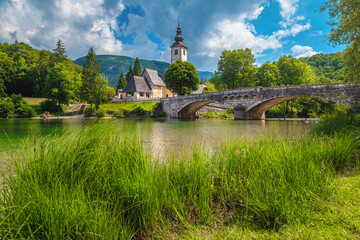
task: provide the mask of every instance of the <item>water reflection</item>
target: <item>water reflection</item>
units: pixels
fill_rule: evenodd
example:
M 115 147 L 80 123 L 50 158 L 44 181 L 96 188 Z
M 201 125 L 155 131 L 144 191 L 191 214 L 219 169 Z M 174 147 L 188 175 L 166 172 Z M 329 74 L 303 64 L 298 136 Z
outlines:
M 20 140 L 28 136 L 40 136 L 49 134 L 55 130 L 60 131 L 81 127 L 91 123 L 102 124 L 111 124 L 121 127 L 126 125 L 127 132 L 131 134 L 137 134 L 144 140 L 144 146 L 148 147 L 154 155 L 162 156 L 174 152 L 181 153 L 188 152 L 192 149 L 194 144 L 204 144 L 210 148 L 214 148 L 226 139 L 243 138 L 247 138 L 250 140 L 258 138 L 262 135 L 267 134 L 281 138 L 297 138 L 304 135 L 308 132 L 312 125 L 296 121 L 245 121 L 223 120 L 209 120 L 203 119 L 191 121 L 186 121 L 173 119 L 159 120 L 136 120 L 126 119 L 112 120 L 67 119 L 44 120 L 40 119 L 36 120 L 30 119 L 0 119 L 0 152 L 3 158 L 10 150 L 18 147 Z M 8 143 L 10 138 L 12 144 Z

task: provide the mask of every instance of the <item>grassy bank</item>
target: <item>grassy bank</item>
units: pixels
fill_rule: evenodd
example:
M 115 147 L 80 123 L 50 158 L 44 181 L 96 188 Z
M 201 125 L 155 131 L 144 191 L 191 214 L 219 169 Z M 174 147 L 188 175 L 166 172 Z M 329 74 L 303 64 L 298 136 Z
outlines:
M 216 111 L 210 111 L 206 113 L 201 113 L 200 116 L 206 118 L 220 118 L 225 119 L 229 118 L 230 119 L 234 119 L 234 110 L 230 108 L 226 109 L 228 110 L 222 112 Z
M 105 116 L 124 117 L 130 116 L 137 117 L 135 116 L 142 117 L 153 117 L 155 111 L 159 104 L 159 102 L 135 102 L 133 103 L 114 103 L 104 104 L 100 105 L 100 111 L 103 111 L 105 114 Z
M 359 143 L 352 134 L 343 135 L 335 134 L 331 137 L 314 135 L 298 140 L 278 140 L 268 137 L 255 141 L 237 140 L 233 142 L 224 142 L 218 150 L 209 153 L 203 146 L 195 147 L 193 153 L 179 158 L 174 156 L 167 159 L 154 159 L 143 147 L 137 137 L 122 135 L 122 129 L 109 126 L 90 126 L 70 132 L 58 132 L 46 137 L 35 139 L 29 138 L 24 144 L 13 175 L 6 177 L 1 193 L 0 212 L 0 233 L 2 238 L 61 239 L 129 239 L 133 237 L 140 238 L 201 238 L 203 230 L 215 238 L 225 238 L 228 234 L 228 230 L 235 233 L 247 232 L 250 238 L 252 232 L 258 236 L 281 236 L 284 229 L 293 229 L 289 236 L 306 238 L 308 232 L 295 232 L 298 226 L 314 224 L 313 221 L 333 224 L 331 218 L 340 216 L 336 213 L 315 218 L 328 208 L 326 204 L 336 196 L 336 182 L 344 171 L 357 168 L 357 155 Z M 353 225 L 353 231 L 359 231 L 358 225 Z M 210 233 L 215 230 L 214 236 Z

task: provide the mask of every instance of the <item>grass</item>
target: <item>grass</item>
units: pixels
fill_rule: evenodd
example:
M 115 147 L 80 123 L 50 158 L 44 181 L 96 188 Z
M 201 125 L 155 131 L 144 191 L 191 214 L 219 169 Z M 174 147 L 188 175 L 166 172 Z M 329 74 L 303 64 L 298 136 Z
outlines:
M 48 99 L 44 98 L 38 98 L 26 97 L 22 98 L 30 105 L 34 106 L 35 105 L 40 105 L 40 103 Z
M 223 112 L 215 111 L 210 111 L 206 113 L 203 113 L 199 114 L 203 117 L 208 118 L 229 118 L 234 119 L 234 111 L 230 108 L 227 109 L 227 110 Z
M 136 102 L 132 103 L 112 103 L 104 104 L 100 105 L 100 109 L 104 110 L 107 114 L 108 116 L 113 114 L 117 112 L 121 112 L 125 114 L 125 116 L 131 114 L 133 114 L 139 116 L 145 116 L 152 117 L 154 113 L 155 110 L 159 104 L 159 102 Z
M 224 142 L 220 148 L 213 152 L 208 152 L 204 146 L 196 146 L 191 154 L 180 157 L 173 156 L 166 159 L 155 159 L 145 150 L 138 138 L 122 134 L 123 130 L 112 126 L 97 125 L 67 132 L 56 132 L 49 136 L 34 139 L 30 138 L 24 142 L 22 150 L 14 169 L 14 175 L 5 177 L 0 199 L 0 233 L 2 238 L 58 239 L 80 239 L 181 238 L 199 238 L 204 237 L 225 238 L 230 235 L 234 239 L 255 235 L 261 237 L 296 236 L 304 224 L 308 229 L 323 222 L 327 226 L 342 221 L 342 216 L 326 203 L 339 201 L 337 206 L 344 206 L 341 198 L 347 199 L 346 182 L 343 188 L 337 189 L 337 181 L 344 170 L 357 168 L 359 142 L 350 134 L 345 135 L 335 134 L 330 137 L 313 135 L 299 140 L 276 140 L 270 137 L 250 142 L 240 139 L 233 142 Z M 349 223 L 356 224 L 348 228 L 355 233 L 360 229 L 355 220 Z M 303 237 L 316 236 L 314 232 L 305 231 Z M 339 191 L 344 191 L 343 195 L 339 195 Z M 357 201 L 354 195 L 351 201 Z

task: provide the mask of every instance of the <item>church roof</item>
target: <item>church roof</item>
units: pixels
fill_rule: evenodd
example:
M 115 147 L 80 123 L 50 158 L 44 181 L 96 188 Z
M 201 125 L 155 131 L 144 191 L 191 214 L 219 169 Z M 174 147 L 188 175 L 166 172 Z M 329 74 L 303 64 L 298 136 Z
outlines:
M 146 81 L 145 78 L 137 76 L 133 76 L 126 86 L 123 90 L 122 92 L 128 93 L 129 92 L 137 92 L 152 93 L 152 91 Z
M 186 48 L 188 47 L 183 43 L 183 39 L 184 39 L 182 35 L 181 36 L 182 31 L 180 25 L 180 21 L 178 24 L 177 31 L 177 35 L 176 35 L 174 40 L 176 41 L 170 46 L 173 47 L 182 46 Z
M 163 83 L 164 73 L 159 71 L 147 68 L 145 68 L 142 76 L 147 80 L 150 86 L 154 85 L 161 86 L 166 86 L 164 82 Z

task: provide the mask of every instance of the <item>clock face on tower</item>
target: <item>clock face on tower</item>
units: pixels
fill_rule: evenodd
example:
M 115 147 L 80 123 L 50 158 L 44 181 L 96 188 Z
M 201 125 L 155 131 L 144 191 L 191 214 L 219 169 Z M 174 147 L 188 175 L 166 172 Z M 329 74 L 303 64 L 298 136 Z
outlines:
M 182 30 L 181 32 L 180 21 L 178 24 L 177 30 L 177 34 L 175 37 L 175 42 L 172 44 L 171 49 L 171 63 L 175 63 L 178 59 L 181 59 L 183 61 L 187 61 L 187 46 L 184 44 L 183 39 L 184 39 L 182 35 L 181 36 Z

